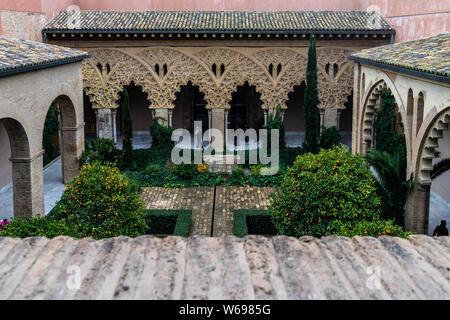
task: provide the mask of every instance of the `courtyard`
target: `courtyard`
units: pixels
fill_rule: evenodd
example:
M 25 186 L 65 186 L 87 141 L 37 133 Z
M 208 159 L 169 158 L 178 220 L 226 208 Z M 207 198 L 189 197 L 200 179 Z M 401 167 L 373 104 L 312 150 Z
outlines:
M 0 10 L 0 279 L 0 299 L 441 299 L 450 298 L 450 248 L 447 225 L 450 221 L 450 35 L 446 29 L 439 33 L 404 29 L 388 0 L 381 11 L 355 0 L 339 10 L 208 10 L 135 10 L 135 2 L 119 11 L 103 9 L 101 4 L 74 2 L 66 11 L 55 0 L 52 14 L 23 16 L 15 9 Z M 41 0 L 37 10 L 49 10 Z

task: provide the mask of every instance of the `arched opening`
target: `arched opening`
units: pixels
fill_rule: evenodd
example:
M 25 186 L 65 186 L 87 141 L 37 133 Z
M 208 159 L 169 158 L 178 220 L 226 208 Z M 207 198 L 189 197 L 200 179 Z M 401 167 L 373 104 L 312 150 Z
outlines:
M 434 119 L 427 123 L 426 130 L 419 130 L 424 133 L 419 137 L 420 142 L 416 160 L 415 173 L 415 178 L 413 188 L 408 199 L 407 214 L 405 221 L 408 229 L 420 233 L 432 235 L 435 228 L 439 225 L 441 220 L 445 220 L 450 223 L 450 211 L 448 210 L 450 201 L 450 170 L 450 107 L 448 107 L 435 116 Z
M 0 135 L 2 132 L 7 134 L 7 143 L 9 150 L 3 149 L 9 154 L 6 165 L 1 167 L 1 174 L 12 179 L 7 181 L 0 195 L 0 218 L 24 218 L 36 213 L 42 213 L 43 207 L 43 190 L 38 186 L 42 186 L 42 162 L 39 156 L 34 159 L 30 159 L 30 146 L 28 137 L 23 126 L 17 120 L 10 118 L 0 119 Z M 5 160 L 2 155 L 2 163 Z M 12 194 L 13 202 L 10 198 Z M 1 140 L 5 140 L 4 136 Z M 12 180 L 12 184 L 8 183 Z M 9 187 L 12 189 L 10 193 Z
M 430 199 L 428 231 L 428 235 L 433 235 L 433 232 L 436 226 L 440 224 L 441 220 L 446 220 L 450 226 L 450 169 L 450 130 L 442 130 L 442 139 L 439 139 L 439 145 L 435 150 L 435 157 L 432 162 L 433 168 L 431 176 L 432 181 Z
M 353 110 L 353 92 L 347 97 L 347 101 L 344 103 L 345 109 L 341 110 L 339 121 L 339 128 L 342 138 L 342 143 L 349 147 L 351 146 L 352 140 L 352 132 Z
M 187 84 L 180 87 L 180 91 L 176 93 L 175 108 L 172 115 L 172 127 L 175 129 L 185 129 L 194 134 L 194 122 L 198 121 L 202 122 L 202 129 L 204 133 L 209 128 L 208 113 L 206 106 L 207 103 L 204 99 L 204 94 L 200 90 L 198 86 L 194 85 L 189 81 Z
M 230 103 L 230 107 L 228 119 L 228 129 L 247 129 L 251 128 L 257 130 L 264 126 L 264 113 L 261 107 L 263 104 L 260 98 L 261 94 L 257 92 L 255 86 L 250 86 L 247 80 L 242 86 L 238 86 L 236 91 L 232 95 L 232 99 Z
M 62 182 L 65 184 L 70 182 L 78 173 L 78 163 L 77 159 L 80 155 L 83 147 L 79 142 L 80 139 L 84 140 L 84 136 L 80 136 L 79 132 L 84 129 L 77 121 L 75 108 L 72 102 L 68 96 L 63 95 L 56 98 L 49 107 L 46 120 L 43 127 L 43 135 L 45 135 L 46 130 L 45 126 L 49 124 L 47 120 L 52 117 L 51 124 L 57 126 L 59 131 L 59 152 L 61 155 L 61 162 Z M 45 148 L 50 145 L 43 140 L 43 146 L 45 153 L 49 152 Z M 55 124 L 55 114 L 59 122 Z M 55 141 L 56 137 L 51 140 Z
M 294 86 L 293 90 L 288 95 L 288 100 L 286 103 L 287 108 L 285 111 L 284 120 L 286 131 L 286 141 L 287 145 L 292 146 L 301 146 L 304 136 L 305 127 L 304 118 L 304 93 L 306 85 L 304 80 L 300 85 Z
M 86 140 L 92 140 L 96 138 L 97 137 L 96 118 L 95 111 L 92 106 L 92 104 L 89 98 L 83 90 L 83 113 L 84 117 L 85 127 L 84 131 Z
M 147 98 L 148 94 L 143 92 L 142 87 L 136 84 L 132 81 L 129 85 L 123 87 L 125 88 L 128 94 L 130 103 L 130 113 L 132 121 L 133 140 L 133 148 L 149 148 L 151 143 L 150 126 L 153 118 L 151 109 L 149 108 L 150 104 Z M 123 128 L 124 100 L 124 90 L 119 95 L 119 99 L 116 103 L 120 106 L 115 110 L 113 110 L 116 121 L 116 134 L 118 147 L 121 148 L 123 141 L 123 134 L 124 126 Z
M 411 138 L 412 136 L 412 132 L 413 118 L 414 100 L 413 90 L 411 89 L 408 90 L 407 107 L 407 112 L 408 130 L 409 131 Z
M 415 134 L 417 135 L 423 122 L 424 112 L 424 96 L 422 92 L 420 92 L 418 96 L 417 106 L 416 121 L 416 130 Z

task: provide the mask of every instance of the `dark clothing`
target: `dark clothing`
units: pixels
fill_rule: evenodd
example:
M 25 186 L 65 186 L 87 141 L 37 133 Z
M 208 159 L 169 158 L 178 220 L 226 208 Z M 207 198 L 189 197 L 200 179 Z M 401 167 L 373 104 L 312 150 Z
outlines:
M 449 235 L 448 230 L 445 226 L 440 225 L 436 227 L 433 233 L 433 236 L 447 236 Z

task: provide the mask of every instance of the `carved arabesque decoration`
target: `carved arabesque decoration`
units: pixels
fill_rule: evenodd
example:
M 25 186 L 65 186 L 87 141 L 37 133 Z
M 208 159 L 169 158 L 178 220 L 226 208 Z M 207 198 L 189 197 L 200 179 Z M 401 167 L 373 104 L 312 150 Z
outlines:
M 285 108 L 289 93 L 295 85 L 300 85 L 305 79 L 307 60 L 304 48 L 265 48 L 261 49 L 245 48 L 186 48 L 152 47 L 136 51 L 109 48 L 88 50 L 92 58 L 83 61 L 83 82 L 85 91 L 95 108 L 116 108 L 119 95 L 124 86 L 133 82 L 142 87 L 143 92 L 147 93 L 150 108 L 174 108 L 173 102 L 181 86 L 190 82 L 195 85 L 204 93 L 208 108 L 229 108 L 233 93 L 239 85 L 243 85 L 246 81 L 260 93 L 264 108 L 275 108 L 278 104 Z M 342 49 L 332 48 L 318 49 L 318 88 L 321 108 L 343 108 L 352 89 L 353 77 L 353 69 L 346 59 L 349 52 Z M 339 72 L 332 78 L 324 71 L 327 63 L 338 65 Z

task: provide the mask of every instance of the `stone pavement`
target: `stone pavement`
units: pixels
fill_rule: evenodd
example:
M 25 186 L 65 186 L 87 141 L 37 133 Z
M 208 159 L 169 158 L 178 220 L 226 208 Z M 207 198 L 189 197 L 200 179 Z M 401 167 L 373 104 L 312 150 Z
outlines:
M 143 199 L 146 204 L 146 209 L 161 209 L 170 210 L 181 209 L 192 210 L 192 221 L 190 235 L 219 236 L 233 235 L 233 210 L 238 209 L 266 209 L 269 204 L 270 196 L 273 188 L 263 187 L 252 187 L 218 186 L 216 187 L 193 187 L 181 189 L 173 189 L 154 187 L 148 188 L 144 188 L 142 193 Z
M 231 236 L 225 237 L 172 237 L 160 238 L 148 236 L 134 238 L 120 237 L 95 241 L 89 238 L 79 240 L 66 237 L 17 239 L 0 237 L 0 300 L 31 299 L 160 299 L 193 299 L 258 300 L 275 299 L 450 299 L 450 237 L 433 238 L 425 236 L 411 236 L 408 240 L 391 237 L 356 237 L 352 239 L 334 236 L 318 239 L 309 237 L 295 238 L 250 236 L 242 239 Z

